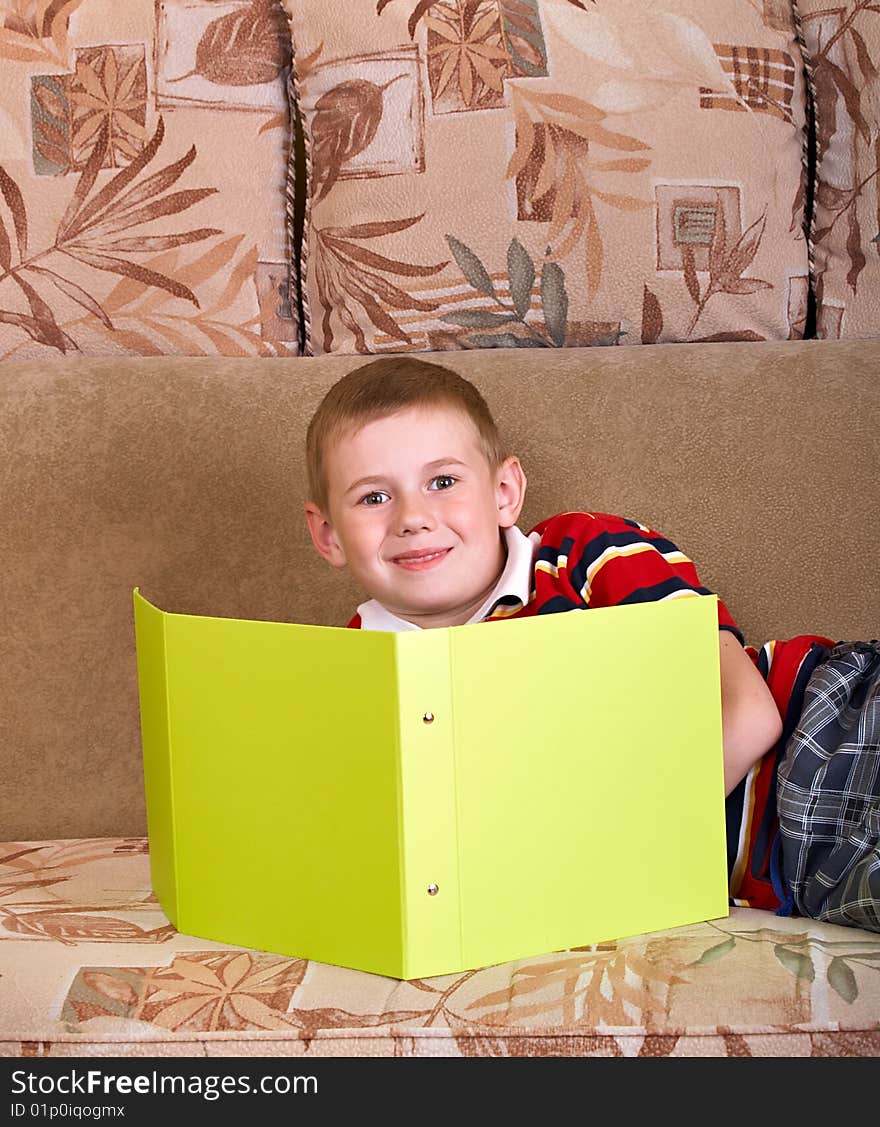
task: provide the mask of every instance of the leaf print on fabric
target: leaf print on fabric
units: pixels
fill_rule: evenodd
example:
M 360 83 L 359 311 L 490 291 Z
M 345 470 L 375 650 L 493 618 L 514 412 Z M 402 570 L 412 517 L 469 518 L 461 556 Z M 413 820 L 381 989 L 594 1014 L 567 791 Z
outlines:
M 825 962 L 825 976 L 829 985 L 849 1005 L 859 998 L 859 983 L 856 973 L 880 975 L 880 939 L 861 938 L 861 932 L 850 938 L 835 940 L 804 932 L 793 934 L 765 927 L 752 931 L 733 930 L 728 934 L 725 929 L 715 927 L 716 931 L 727 936 L 724 942 L 708 948 L 692 966 L 703 964 L 728 952 L 734 943 L 769 944 L 776 960 L 794 977 L 806 983 L 815 982 L 817 969 Z
M 344 227 L 315 228 L 317 251 L 317 280 L 320 300 L 324 310 L 322 322 L 325 352 L 332 351 L 333 335 L 331 318 L 335 315 L 354 338 L 356 350 L 360 353 L 370 352 L 364 331 L 352 306 L 359 306 L 376 329 L 403 343 L 411 344 L 412 340 L 388 310 L 416 310 L 431 312 L 437 308 L 436 302 L 428 301 L 406 292 L 389 280 L 388 275 L 414 278 L 435 275 L 447 265 L 446 261 L 430 265 L 413 264 L 389 258 L 361 245 L 361 241 L 379 237 L 405 230 L 421 221 L 423 214 L 403 219 L 373 222 Z
M 440 114 L 496 108 L 505 104 L 504 79 L 512 77 L 540 77 L 548 75 L 547 52 L 542 25 L 539 0 L 423 0 L 413 10 L 407 25 L 410 39 L 414 39 L 420 23 L 425 26 L 429 82 L 434 113 Z M 391 0 L 377 0 L 377 14 L 381 14 Z
M 23 893 L 29 898 L 36 889 L 45 889 L 70 879 L 71 873 L 63 870 L 63 865 L 48 863 L 46 846 L 27 846 L 18 850 L 13 844 L 11 852 L 0 858 L 0 899 L 19 901 Z
M 510 306 L 499 296 L 492 278 L 479 258 L 472 250 L 452 235 L 447 234 L 446 239 L 455 260 L 465 278 L 477 292 L 491 297 L 498 311 L 484 306 L 468 308 L 442 314 L 440 320 L 468 329 L 489 330 L 507 326 L 502 333 L 492 336 L 481 334 L 466 338 L 471 347 L 562 347 L 565 341 L 568 304 L 563 272 L 556 263 L 545 263 L 542 269 L 539 294 L 541 307 L 544 314 L 546 336 L 526 317 L 532 308 L 533 288 L 537 272 L 535 263 L 517 238 L 509 243 L 507 259 L 511 301 Z
M 0 57 L 23 62 L 46 61 L 67 69 L 68 33 L 70 16 L 84 0 L 4 0 L 3 9 L 0 13 Z
M 78 973 L 63 1004 L 62 1018 L 74 1032 L 80 1024 L 94 1017 L 111 1016 L 146 1022 L 170 1031 L 236 1030 L 251 1029 L 272 1030 L 289 1029 L 297 1024 L 286 1011 L 306 969 L 306 962 L 256 952 L 203 952 L 177 956 L 169 967 L 83 967 Z
M 310 141 L 309 197 L 317 205 L 328 195 L 338 180 L 381 177 L 425 171 L 424 112 L 420 58 L 417 47 L 405 45 L 389 51 L 366 54 L 353 59 L 328 61 L 315 68 L 310 79 L 300 83 L 309 93 L 305 100 L 313 103 L 307 115 Z
M 659 344 L 663 336 L 664 318 L 657 296 L 645 286 L 642 287 L 642 305 L 641 344 L 646 345 Z M 767 339 L 753 329 L 724 329 L 719 332 L 713 332 L 703 337 L 691 337 L 692 344 L 717 344 L 724 340 L 730 341 L 765 340 Z M 700 287 L 695 275 L 689 267 L 686 272 L 685 283 Z
M 139 234 L 132 230 L 162 217 L 179 213 L 217 191 L 211 187 L 166 193 L 196 157 L 195 145 L 179 160 L 148 176 L 138 179 L 160 148 L 164 135 L 164 123 L 160 116 L 154 136 L 131 162 L 115 173 L 98 191 L 94 191 L 99 173 L 106 163 L 110 134 L 109 122 L 103 119 L 90 153 L 76 184 L 51 246 L 29 256 L 27 248 L 27 218 L 23 197 L 11 176 L 0 167 L 0 190 L 11 213 L 18 246 L 18 263 L 13 262 L 7 223 L 0 209 L 0 251 L 5 263 L 0 281 L 13 283 L 26 299 L 31 314 L 12 309 L 0 310 L 0 321 L 21 327 L 31 339 L 64 352 L 77 348 L 76 342 L 59 327 L 55 310 L 31 283 L 49 284 L 106 324 L 110 321 L 100 304 L 61 272 L 61 265 L 48 266 L 44 260 L 56 255 L 72 258 L 99 271 L 135 279 L 148 286 L 158 288 L 200 307 L 195 293 L 181 281 L 132 260 L 129 254 L 163 250 L 202 240 L 220 233 L 218 228 L 202 228 L 163 234 Z
M 218 954 L 178 956 L 169 967 L 150 972 L 137 1017 L 168 1029 L 284 1029 L 296 1025 L 295 1019 L 286 1012 L 294 993 L 303 980 L 307 964 L 305 960 L 279 957 L 253 952 L 225 952 Z
M 778 944 L 774 946 L 774 953 L 779 961 L 798 978 L 804 978 L 812 982 L 815 976 L 815 970 L 811 959 L 803 953 L 793 950 L 788 945 Z
M 12 246 L 4 216 L 0 210 L 0 262 L 3 272 L 0 276 L 0 284 L 5 279 L 10 279 L 24 295 L 30 310 L 29 315 L 19 311 L 0 309 L 0 322 L 14 325 L 24 330 L 31 339 L 57 349 L 63 353 L 76 348 L 75 342 L 59 328 L 53 311 L 20 272 L 33 259 L 28 259 L 28 226 L 26 209 L 22 194 L 13 178 L 0 166 L 0 192 L 12 217 L 19 260 L 19 266 L 13 266 Z
M 620 322 L 572 321 L 569 317 L 569 301 L 564 272 L 557 262 L 545 258 L 539 266 L 518 239 L 514 238 L 508 246 L 506 272 L 490 272 L 473 250 L 454 236 L 447 234 L 446 239 L 464 281 L 476 291 L 477 299 L 469 301 L 458 280 L 435 294 L 443 311 L 437 315 L 440 321 L 458 327 L 459 331 L 427 328 L 424 347 L 434 350 L 454 350 L 478 348 L 525 348 L 584 347 L 619 344 L 622 334 Z M 543 315 L 543 329 L 539 320 Z
M 428 70 L 434 113 L 444 113 L 493 108 L 505 104 L 504 79 L 512 77 L 539 77 L 547 75 L 547 59 L 538 0 L 449 0 L 433 6 L 426 15 Z
M 643 293 L 641 344 L 650 344 L 659 342 L 663 329 L 663 318 L 660 304 L 655 294 L 644 284 Z
M 39 75 L 31 78 L 31 114 L 34 170 L 39 175 L 56 175 L 68 173 L 73 167 L 72 133 L 73 129 L 72 112 L 68 95 L 68 75 Z
M 68 79 L 67 93 L 70 110 L 71 166 L 76 169 L 83 168 L 91 152 L 97 134 L 105 123 L 107 127 L 104 167 L 117 167 L 133 159 L 143 150 L 146 139 L 146 65 L 143 47 L 98 47 L 78 50 L 75 74 Z
M 228 13 L 211 22 L 200 37 L 196 51 L 194 68 L 167 81 L 178 82 L 197 75 L 217 85 L 234 87 L 273 83 L 290 63 L 289 41 L 283 9 L 275 0 L 251 0 L 250 5 Z
M 569 299 L 565 287 L 563 270 L 556 262 L 545 262 L 541 270 L 540 292 L 546 327 L 553 343 L 557 347 L 563 347 L 566 341 Z
M 396 78 L 381 86 L 363 79 L 353 79 L 338 84 L 317 100 L 311 126 L 312 140 L 312 164 L 315 188 L 314 202 L 318 202 L 325 197 L 337 180 L 344 164 L 369 146 L 375 137 L 384 112 L 383 92 Z
M 66 880 L 94 862 L 109 860 L 124 846 L 126 852 L 136 851 L 146 855 L 146 840 L 142 838 L 132 839 L 77 839 L 31 844 L 6 843 L 2 848 L 7 851 L 0 858 L 0 896 L 6 896 L 14 893 L 22 878 L 29 880 L 50 873 L 53 877 L 61 873 Z
M 146 68 L 144 48 L 140 46 L 82 48 L 76 54 L 76 68 L 74 74 L 33 76 L 31 87 L 31 110 L 35 171 L 39 174 L 56 175 L 82 169 L 89 158 L 98 132 L 105 123 L 108 136 L 103 167 L 118 167 L 135 157 L 144 147 L 146 136 Z
M 164 123 L 160 117 L 154 136 L 136 159 L 122 169 L 95 195 L 89 196 L 103 162 L 109 131 L 105 122 L 59 226 L 53 249 L 101 270 L 139 279 L 198 305 L 198 300 L 189 288 L 177 281 L 119 256 L 116 252 L 152 251 L 199 240 L 220 233 L 218 229 L 198 229 L 186 232 L 158 235 L 139 235 L 121 239 L 111 237 L 166 215 L 178 213 L 214 193 L 216 189 L 192 189 L 161 196 L 178 178 L 195 157 L 195 145 L 184 157 L 125 191 L 156 154 L 164 136 Z
M 514 308 L 517 316 L 522 319 L 531 306 L 532 290 L 535 279 L 535 265 L 530 256 L 518 239 L 514 238 L 509 245 L 507 258 L 508 276 Z
M 95 942 L 163 943 L 176 934 L 160 911 L 152 893 L 135 886 L 122 895 L 115 889 L 105 889 L 102 896 L 92 887 L 90 894 L 95 900 L 90 903 L 77 902 L 77 893 L 93 864 L 108 862 L 122 849 L 145 856 L 143 839 L 84 839 L 20 846 L 10 843 L 0 861 L 0 941 L 19 941 L 25 939 L 56 942 L 66 946 Z M 131 918 L 121 918 L 120 912 L 127 917 L 147 916 L 159 921 L 157 926 L 143 926 Z
M 845 1002 L 851 1003 L 858 997 L 858 988 L 854 973 L 843 957 L 835 957 L 830 963 L 827 970 L 827 978 L 829 983 Z
M 418 22 L 428 11 L 444 0 L 419 0 L 412 12 L 408 22 L 408 30 L 411 38 L 414 38 Z M 379 17 L 392 0 L 377 0 L 376 7 L 376 12 Z
M 324 1030 L 345 1029 L 375 1029 L 402 1023 L 423 1022 L 424 1014 L 422 1010 L 384 1010 L 374 1013 L 359 1013 L 336 1007 L 294 1008 L 292 1015 L 301 1031 L 304 1045 L 308 1050 L 313 1039 Z
M 608 172 L 632 174 L 644 171 L 650 164 L 649 157 L 596 158 L 594 145 L 626 153 L 644 151 L 649 147 L 638 139 L 603 126 L 604 112 L 583 99 L 563 94 L 545 94 L 516 86 L 511 93 L 516 130 L 516 145 L 507 167 L 507 178 L 515 178 L 519 219 L 548 223 L 547 240 L 552 248 L 552 257 L 558 260 L 569 256 L 582 239 L 589 293 L 596 293 L 601 283 L 604 253 L 595 201 L 626 211 L 653 209 L 654 201 L 605 190 L 596 181 Z
M 541 22 L 539 0 L 501 0 L 499 7 L 502 23 L 504 43 L 509 58 L 508 77 L 542 77 L 548 74 L 546 47 Z
M 419 21 L 444 0 L 419 0 L 412 12 L 408 22 L 408 29 L 410 38 L 414 38 Z M 533 9 L 531 4 L 511 2 L 511 0 L 503 0 L 500 6 L 506 7 L 514 11 L 525 8 Z M 562 0 L 576 8 L 585 10 L 587 3 L 595 4 L 597 0 Z M 384 10 L 393 0 L 377 0 L 376 5 L 376 15 L 381 15 Z M 471 7 L 478 7 L 482 0 L 464 0 L 465 3 L 469 3 Z
M 61 1014 L 71 1032 L 77 1032 L 92 1018 L 113 1017 L 142 1022 L 176 1033 L 215 1031 L 285 1031 L 298 1033 L 306 1045 L 322 1030 L 376 1028 L 420 1019 L 422 1011 L 405 1009 L 362 1014 L 335 1007 L 294 1008 L 293 1001 L 309 964 L 304 960 L 251 951 L 213 951 L 178 955 L 168 967 L 82 967 L 69 989 Z
M 455 259 L 464 276 L 471 286 L 479 292 L 494 297 L 496 296 L 494 284 L 488 272 L 476 254 L 468 247 L 453 236 L 447 234 L 446 238 Z
M 735 936 L 731 936 L 726 939 L 706 949 L 699 958 L 689 965 L 696 966 L 703 965 L 721 958 L 730 952 L 735 949 L 736 941 Z
M 26 258 L 28 250 L 28 226 L 26 209 L 23 196 L 15 181 L 0 166 L 0 191 L 12 218 L 19 257 L 22 262 Z M 10 269 L 12 260 L 10 240 L 1 213 L 0 216 L 0 264 L 5 271 Z
M 64 325 L 88 333 L 88 343 L 96 348 L 108 342 L 139 355 L 229 355 L 233 356 L 276 355 L 280 352 L 274 343 L 263 338 L 259 316 L 240 321 L 231 318 L 243 290 L 253 285 L 258 267 L 256 246 L 241 249 L 244 235 L 236 235 L 206 249 L 199 248 L 196 258 L 184 248 L 174 248 L 146 260 L 143 265 L 151 271 L 171 276 L 193 290 L 224 278 L 222 290 L 214 300 L 203 299 L 198 310 L 184 307 L 167 291 L 153 287 L 140 278 L 125 275 L 101 302 L 112 324 L 83 316 Z
M 566 953 L 556 960 L 528 962 L 513 967 L 509 980 L 501 989 L 477 996 L 467 1003 L 464 1011 L 480 1011 L 479 1026 L 484 1033 L 495 1027 L 540 1026 L 548 1021 L 560 1022 L 560 999 L 564 999 L 566 1024 L 589 1031 L 598 1027 L 641 1027 L 644 1012 L 656 1004 L 655 996 L 680 981 L 685 968 L 675 960 L 666 960 L 662 965 L 652 961 L 635 945 L 620 944 L 586 952 Z
M 504 104 L 504 78 L 507 73 L 509 59 L 503 44 L 503 30 L 498 5 L 470 2 L 465 0 L 436 5 L 427 21 L 428 35 L 427 43 L 428 71 L 434 113 L 444 113 L 475 109 L 495 108 Z
M 772 283 L 761 279 L 741 276 L 749 268 L 759 248 L 766 220 L 766 211 L 746 229 L 733 245 L 728 248 L 727 243 L 723 209 L 719 208 L 716 213 L 713 238 L 709 250 L 709 279 L 705 291 L 701 293 L 694 265 L 693 248 L 683 243 L 681 251 L 686 284 L 693 301 L 697 307 L 686 333 L 691 335 L 710 298 L 716 294 L 745 295 L 773 287 Z
M 82 907 L 77 913 L 57 908 L 25 912 L 0 909 L 3 929 L 14 934 L 59 942 L 66 946 L 96 942 L 152 943 L 165 942 L 177 934 L 176 929 L 168 923 L 153 929 L 145 929 L 136 924 L 123 919 L 89 913 L 101 912 L 106 909 L 99 907 Z
M 593 103 L 609 113 L 635 113 L 654 110 L 683 92 L 698 96 L 701 89 L 725 95 L 737 104 L 743 101 L 730 77 L 725 71 L 709 38 L 697 24 L 656 1 L 639 7 L 639 36 L 631 35 L 632 8 L 627 4 L 599 7 L 587 11 L 556 4 L 548 7 L 545 17 L 568 44 L 584 56 L 584 67 L 590 69 L 589 96 Z
M 874 209 L 863 208 L 880 228 L 880 139 L 876 135 L 876 111 L 872 111 L 872 100 L 876 98 L 879 60 L 872 57 L 867 41 L 877 42 L 880 5 L 856 0 L 852 7 L 816 12 L 805 25 L 812 45 L 811 66 L 816 112 L 816 162 L 817 174 L 812 236 L 813 245 L 821 252 L 817 254 L 816 287 L 820 291 L 829 253 L 838 254 L 849 261 L 844 283 L 856 295 L 859 279 L 867 263 L 865 252 L 877 232 L 864 232 L 858 206 L 869 191 L 876 198 Z M 844 217 L 848 228 L 843 246 L 820 253 L 834 244 L 833 232 Z M 867 39 L 868 21 L 875 21 Z M 851 136 L 848 146 L 841 138 Z

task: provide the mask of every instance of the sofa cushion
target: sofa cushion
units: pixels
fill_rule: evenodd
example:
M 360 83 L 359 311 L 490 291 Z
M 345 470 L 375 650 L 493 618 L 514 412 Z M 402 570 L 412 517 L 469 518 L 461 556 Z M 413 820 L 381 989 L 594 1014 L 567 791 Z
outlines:
M 305 121 L 309 153 L 307 236 L 302 255 L 309 349 L 317 353 L 517 346 L 548 347 L 712 339 L 783 339 L 803 335 L 807 296 L 807 253 L 801 225 L 804 86 L 789 4 L 737 0 L 711 6 L 688 0 L 592 6 L 577 0 L 442 1 L 379 0 L 341 9 L 322 0 L 283 0 L 292 25 L 299 102 Z
M 781 919 L 760 910 L 733 909 L 729 918 L 412 982 L 185 936 L 169 925 L 151 893 L 146 840 L 110 838 L 0 844 L 0 953 L 0 1056 L 128 1055 L 155 1056 L 877 1056 L 880 1049 L 876 1018 L 880 1001 L 880 937 L 872 933 L 799 919 Z
M 820 0 L 797 0 L 815 117 L 814 213 L 811 226 L 813 282 L 817 298 L 816 335 L 821 338 L 877 338 L 880 334 L 880 104 L 877 95 L 880 60 L 880 9 L 861 0 L 845 0 L 832 6 Z
M 290 51 L 284 16 L 277 0 L 125 0 L 69 0 L 65 3 L 7 4 L 0 13 L 0 193 L 0 359 L 56 359 L 66 353 L 132 355 L 285 355 L 294 349 L 298 331 L 288 293 L 288 252 L 285 180 L 289 142 L 287 87 Z

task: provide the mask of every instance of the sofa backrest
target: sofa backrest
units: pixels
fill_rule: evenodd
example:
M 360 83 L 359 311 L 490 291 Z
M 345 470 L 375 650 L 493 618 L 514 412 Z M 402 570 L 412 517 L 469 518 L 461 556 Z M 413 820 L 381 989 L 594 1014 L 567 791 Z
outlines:
M 109 358 L 4 364 L 0 393 L 0 821 L 2 840 L 145 833 L 132 601 L 134 586 L 164 610 L 217 616 L 343 625 L 360 598 L 346 577 L 317 558 L 301 515 L 305 498 L 302 453 L 307 422 L 328 386 L 366 358 L 346 356 L 315 359 Z M 460 371 L 482 390 L 530 479 L 522 529 L 557 511 L 583 508 L 627 515 L 663 532 L 694 560 L 704 583 L 723 596 L 752 645 L 798 633 L 823 633 L 837 640 L 877 637 L 880 616 L 877 551 L 880 504 L 877 476 L 880 342 L 807 341 L 766 344 L 710 344 L 554 351 L 512 350 L 460 351 L 431 357 Z

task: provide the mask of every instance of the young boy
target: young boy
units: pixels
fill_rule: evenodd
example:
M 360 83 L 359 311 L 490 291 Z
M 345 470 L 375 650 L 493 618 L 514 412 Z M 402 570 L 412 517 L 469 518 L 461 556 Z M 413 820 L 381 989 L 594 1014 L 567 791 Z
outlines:
M 486 403 L 475 387 L 451 370 L 408 354 L 373 361 L 349 373 L 329 390 L 310 423 L 307 438 L 308 500 L 305 513 L 315 549 L 335 568 L 347 567 L 369 599 L 360 605 L 348 626 L 376 630 L 411 630 L 705 594 L 693 563 L 667 538 L 636 521 L 602 513 L 564 513 L 544 519 L 526 535 L 516 527 L 526 491 L 526 478 L 518 458 L 504 447 Z M 829 640 L 807 635 L 781 665 L 772 654 L 745 649 L 743 635 L 721 600 L 718 605 L 725 794 L 728 798 L 728 854 L 733 902 L 776 909 L 784 897 L 772 879 L 770 849 L 775 808 L 770 801 L 775 762 L 762 778 L 755 766 L 779 743 L 795 679 L 803 679 Z

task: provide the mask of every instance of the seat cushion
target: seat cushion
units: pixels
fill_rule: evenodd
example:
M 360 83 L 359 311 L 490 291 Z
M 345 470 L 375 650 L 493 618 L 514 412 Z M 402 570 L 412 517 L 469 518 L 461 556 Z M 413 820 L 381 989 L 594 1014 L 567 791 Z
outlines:
M 325 964 L 217 943 L 178 933 L 163 914 L 150 887 L 148 844 L 143 838 L 95 838 L 0 844 L 0 1055 L 9 1056 L 606 1056 L 880 1056 L 880 935 L 737 907 L 725 919 L 409 983 Z

